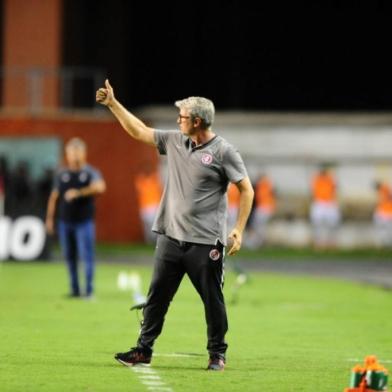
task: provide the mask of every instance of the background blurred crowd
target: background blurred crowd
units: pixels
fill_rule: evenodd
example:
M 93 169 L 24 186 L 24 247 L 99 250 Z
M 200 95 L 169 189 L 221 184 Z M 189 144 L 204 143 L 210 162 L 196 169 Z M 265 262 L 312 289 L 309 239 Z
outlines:
M 312 232 L 312 244 L 317 249 L 329 249 L 335 247 L 339 228 L 343 218 L 342 210 L 339 200 L 339 189 L 332 168 L 327 165 L 321 165 L 318 171 L 309 178 L 308 195 L 308 219 L 310 223 Z M 253 184 L 255 192 L 254 204 L 247 228 L 248 233 L 245 237 L 245 247 L 254 249 L 263 246 L 267 239 L 267 228 L 269 223 L 279 212 L 279 199 L 280 195 L 274 184 L 274 180 L 266 173 L 261 173 L 255 180 Z M 138 174 L 136 181 L 136 190 L 138 197 L 140 212 L 140 217 L 143 223 L 146 242 L 154 242 L 154 237 L 150 229 L 159 204 L 162 187 L 160 174 L 149 167 Z M 388 247 L 392 246 L 392 188 L 386 181 L 376 181 L 368 187 L 374 187 L 375 197 L 371 224 L 374 225 L 375 234 L 378 239 L 378 245 Z M 235 186 L 230 185 L 228 189 L 228 226 L 233 227 L 238 212 L 239 204 L 239 193 Z M 290 215 L 287 219 L 292 220 L 297 217 Z
M 30 173 L 30 164 L 26 161 L 19 161 L 14 167 L 10 168 L 5 157 L 0 157 L 0 214 L 14 218 L 23 215 L 34 215 L 44 217 L 46 209 L 47 200 L 52 187 L 53 176 L 54 172 L 54 168 L 46 168 L 42 173 L 40 177 L 34 180 Z
M 30 173 L 29 163 L 25 161 L 18 161 L 11 169 L 5 157 L 0 157 L 0 214 L 15 218 L 22 215 L 34 215 L 44 218 L 47 200 L 51 190 L 55 168 L 46 168 L 38 178 L 34 180 Z M 335 247 L 337 230 L 343 219 L 339 201 L 339 187 L 330 166 L 322 165 L 309 181 L 309 188 L 308 218 L 311 225 L 313 246 L 320 249 L 326 249 Z M 274 180 L 266 173 L 261 173 L 254 182 L 255 200 L 251 216 L 249 220 L 245 246 L 249 248 L 258 248 L 264 245 L 266 241 L 266 231 L 269 223 L 274 216 L 279 215 L 279 199 L 280 195 L 274 184 Z M 134 189 L 136 193 L 145 242 L 150 243 L 154 242 L 155 237 L 151 230 L 152 223 L 159 203 L 163 187 L 164 176 L 152 165 L 145 164 L 139 169 L 135 179 Z M 375 200 L 372 219 L 372 224 L 380 246 L 387 247 L 392 247 L 392 189 L 390 184 L 385 181 L 376 181 L 368 186 L 374 188 Z M 234 186 L 229 186 L 228 193 L 228 225 L 233 226 L 238 209 L 239 197 L 238 192 Z

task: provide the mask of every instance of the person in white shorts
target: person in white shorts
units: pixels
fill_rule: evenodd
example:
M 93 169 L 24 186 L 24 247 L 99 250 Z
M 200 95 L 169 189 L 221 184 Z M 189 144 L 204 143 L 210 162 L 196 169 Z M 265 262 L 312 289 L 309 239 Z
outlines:
M 336 230 L 340 222 L 340 212 L 337 200 L 336 183 L 332 174 L 327 167 L 322 167 L 318 173 L 313 177 L 312 184 L 312 196 L 313 200 L 311 205 L 310 214 L 310 218 L 313 230 L 313 243 L 315 247 L 321 249 L 333 247 L 335 246 L 336 238 L 335 239 Z

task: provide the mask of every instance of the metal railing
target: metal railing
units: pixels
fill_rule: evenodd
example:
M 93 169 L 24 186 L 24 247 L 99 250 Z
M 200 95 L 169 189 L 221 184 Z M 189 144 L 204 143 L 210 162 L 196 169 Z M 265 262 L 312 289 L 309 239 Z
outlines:
M 105 72 L 103 69 L 90 67 L 63 67 L 59 68 L 39 67 L 2 67 L 0 70 L 0 75 L 2 90 L 2 106 L 3 108 L 24 110 L 32 114 L 38 114 L 48 110 L 68 111 L 78 109 L 90 109 L 100 112 L 101 110 L 100 105 L 95 105 L 95 92 L 102 84 L 105 77 Z M 21 94 L 17 105 L 13 105 L 7 102 L 4 96 L 7 82 L 19 86 L 17 94 Z M 48 105 L 45 98 L 49 93 L 53 94 L 53 89 L 56 94 L 56 104 L 52 106 Z M 52 87 L 49 87 L 49 83 L 52 83 Z

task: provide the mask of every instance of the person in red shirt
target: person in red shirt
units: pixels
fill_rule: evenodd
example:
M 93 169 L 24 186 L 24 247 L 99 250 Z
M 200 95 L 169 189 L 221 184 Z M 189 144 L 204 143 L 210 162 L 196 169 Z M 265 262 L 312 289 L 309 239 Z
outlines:
M 336 184 L 334 177 L 328 168 L 329 167 L 322 167 L 318 173 L 313 178 L 311 186 L 312 194 L 312 201 L 310 213 L 310 218 L 313 228 L 313 234 L 314 246 L 321 249 L 328 248 L 335 246 L 335 233 L 340 221 L 340 213 L 337 199 Z

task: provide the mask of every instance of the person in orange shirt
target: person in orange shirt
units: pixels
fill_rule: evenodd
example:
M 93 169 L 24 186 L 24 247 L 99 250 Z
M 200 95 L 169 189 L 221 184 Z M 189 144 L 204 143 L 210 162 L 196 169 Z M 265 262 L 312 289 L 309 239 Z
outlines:
M 317 248 L 327 248 L 335 246 L 335 233 L 340 221 L 340 212 L 337 200 L 336 183 L 332 174 L 327 167 L 322 167 L 318 173 L 313 177 L 312 184 L 312 196 L 313 200 L 311 205 L 310 218 L 313 227 L 314 241 L 314 246 Z
M 239 208 L 240 196 L 240 194 L 237 188 L 234 184 L 230 183 L 227 190 L 228 202 L 228 211 L 227 226 L 229 229 L 233 228 L 236 222 Z
M 375 223 L 377 243 L 381 246 L 388 247 L 392 247 L 392 189 L 386 182 L 375 181 L 375 189 L 377 192 L 377 204 L 374 212 L 373 219 L 374 225 Z
M 276 193 L 272 183 L 268 176 L 266 174 L 262 174 L 259 178 L 255 186 L 255 206 L 254 215 L 251 224 L 252 236 L 250 236 L 252 239 L 251 247 L 260 247 L 265 240 L 265 232 L 268 221 L 270 220 L 274 213 L 276 208 Z
M 135 187 L 137 192 L 140 215 L 143 225 L 145 242 L 150 243 L 155 242 L 156 234 L 151 230 L 160 201 L 162 193 L 162 189 L 160 177 L 158 171 L 151 166 L 144 165 L 144 171 L 138 174 L 135 179 Z

